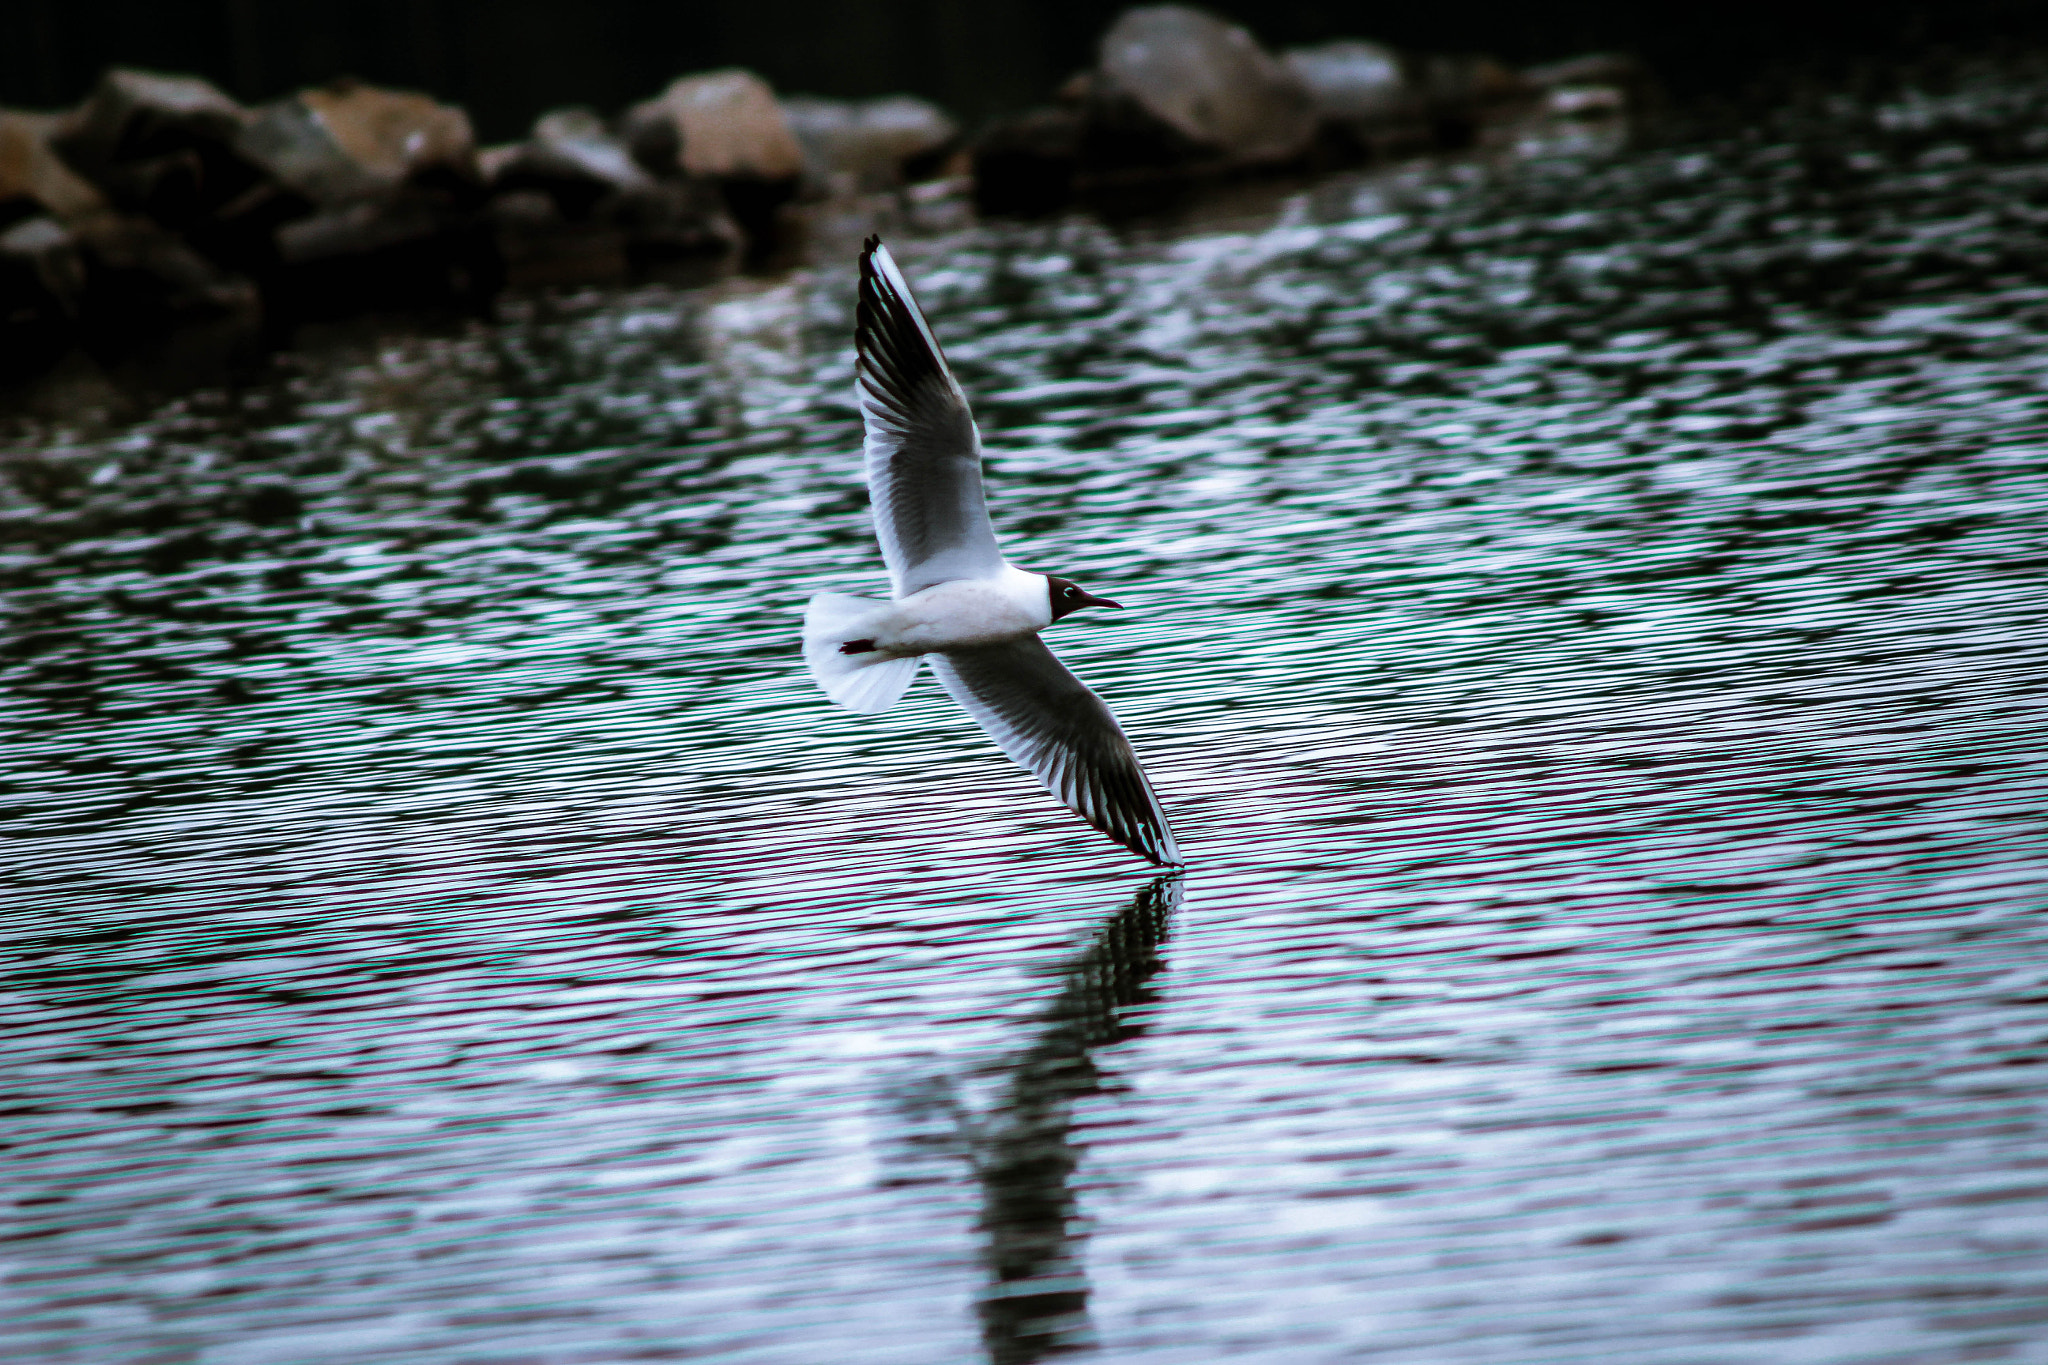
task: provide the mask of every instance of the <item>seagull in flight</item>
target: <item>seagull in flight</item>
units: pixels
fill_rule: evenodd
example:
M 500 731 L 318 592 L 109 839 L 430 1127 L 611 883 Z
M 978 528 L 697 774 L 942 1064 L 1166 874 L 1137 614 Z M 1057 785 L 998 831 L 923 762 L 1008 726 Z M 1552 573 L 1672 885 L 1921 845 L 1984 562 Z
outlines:
M 855 392 L 865 428 L 864 456 L 875 527 L 893 584 L 893 601 L 820 593 L 808 604 L 803 627 L 804 658 L 812 677 L 832 700 L 859 713 L 880 713 L 902 697 L 926 659 L 940 682 L 1009 756 L 1098 831 L 1157 865 L 1182 862 L 1166 816 L 1130 744 L 1108 707 L 1053 656 L 1039 633 L 1076 609 L 1119 606 L 1062 577 L 1026 571 L 1009 564 L 997 544 L 982 492 L 980 437 L 965 397 L 895 261 L 877 237 L 869 237 L 860 258 Z

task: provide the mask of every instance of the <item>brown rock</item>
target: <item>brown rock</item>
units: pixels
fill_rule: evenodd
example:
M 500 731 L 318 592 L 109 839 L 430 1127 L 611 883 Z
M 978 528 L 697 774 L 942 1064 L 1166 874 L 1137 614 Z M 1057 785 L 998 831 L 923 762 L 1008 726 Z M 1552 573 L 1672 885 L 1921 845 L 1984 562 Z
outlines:
M 636 157 L 659 171 L 680 170 L 687 175 L 718 180 L 794 181 L 803 168 L 803 153 L 771 88 L 752 72 L 733 69 L 678 78 L 659 97 L 634 107 L 624 118 L 625 137 Z
M 321 122 L 345 155 L 367 174 L 389 185 L 442 172 L 473 183 L 477 178 L 474 134 L 467 113 L 458 107 L 440 104 L 426 95 L 342 81 L 329 86 L 303 91 L 297 97 Z
M 304 91 L 259 109 L 238 136 L 236 146 L 242 155 L 315 204 L 334 205 L 380 196 L 408 183 L 436 183 L 445 187 L 480 183 L 473 135 L 466 112 L 415 93 L 389 90 L 353 82 L 340 83 Z
M 0 221 L 41 211 L 66 221 L 106 209 L 105 196 L 66 166 L 50 145 L 50 136 L 61 119 L 59 115 L 0 110 Z
M 1103 37 L 1091 101 L 1097 103 L 1092 119 L 1104 122 L 1108 110 L 1100 101 L 1124 102 L 1184 142 L 1192 151 L 1216 156 L 1233 165 L 1271 164 L 1301 156 L 1314 137 L 1317 121 L 1313 99 L 1302 81 L 1258 45 L 1248 32 L 1205 13 L 1173 4 L 1127 10 Z

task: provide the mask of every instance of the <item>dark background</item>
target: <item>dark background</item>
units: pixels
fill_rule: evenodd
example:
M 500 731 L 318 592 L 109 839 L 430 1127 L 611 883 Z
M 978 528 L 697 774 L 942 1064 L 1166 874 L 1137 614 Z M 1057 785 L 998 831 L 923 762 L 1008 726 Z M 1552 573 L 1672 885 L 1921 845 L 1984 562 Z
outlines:
M 1089 63 L 1096 38 L 1125 4 L 1099 0 L 721 0 L 713 5 L 651 0 L 363 0 L 334 4 L 223 0 L 0 0 L 0 104 L 51 108 L 75 102 L 105 65 L 116 63 L 203 74 L 246 101 L 258 101 L 343 73 L 430 92 L 468 107 L 487 141 L 513 137 L 546 108 L 581 102 L 609 111 L 656 92 L 676 75 L 721 65 L 752 66 L 782 91 L 851 96 L 908 91 L 929 97 L 970 121 L 1039 101 L 1067 74 Z M 2048 33 L 2048 0 L 1878 0 L 1862 5 L 1798 0 L 1668 0 L 1662 5 L 1605 0 L 1494 0 L 1394 5 L 1273 0 L 1210 5 L 1275 47 L 1342 36 L 1369 37 L 1423 50 L 1488 52 L 1518 64 L 1614 48 L 1638 53 L 1678 94 L 1730 89 L 1777 65 L 1918 56 L 1947 44 L 1978 50 L 2006 42 L 2037 43 Z

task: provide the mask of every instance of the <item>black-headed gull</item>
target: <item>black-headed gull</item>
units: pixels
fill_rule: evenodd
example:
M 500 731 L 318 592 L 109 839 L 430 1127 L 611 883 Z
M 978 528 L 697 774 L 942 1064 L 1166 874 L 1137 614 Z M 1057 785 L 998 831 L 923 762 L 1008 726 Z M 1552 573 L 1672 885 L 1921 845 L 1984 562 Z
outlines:
M 1013 759 L 1100 832 L 1158 865 L 1181 862 L 1167 819 L 1131 746 L 1108 707 L 1057 660 L 1038 633 L 1068 613 L 1087 606 L 1118 607 L 1063 578 L 1018 569 L 999 550 L 982 493 L 980 437 L 963 393 L 897 265 L 878 239 L 870 237 L 860 259 L 856 395 L 865 425 L 865 462 L 875 528 L 894 587 L 894 601 L 819 593 L 808 604 L 803 631 L 804 656 L 812 676 L 833 700 L 860 713 L 878 713 L 891 705 L 912 685 L 921 659 L 928 659 L 941 684 Z

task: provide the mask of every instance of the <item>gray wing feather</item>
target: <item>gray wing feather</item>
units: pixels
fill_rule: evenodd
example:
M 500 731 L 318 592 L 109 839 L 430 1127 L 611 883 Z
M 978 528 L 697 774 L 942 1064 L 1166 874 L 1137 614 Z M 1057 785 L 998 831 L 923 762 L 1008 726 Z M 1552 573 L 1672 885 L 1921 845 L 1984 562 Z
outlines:
M 876 532 L 899 597 L 951 579 L 993 575 L 1004 566 L 986 510 L 982 487 L 980 439 L 965 398 L 896 264 L 878 239 L 870 238 L 861 256 L 856 335 L 858 353 L 856 395 L 865 426 L 865 463 Z
M 1134 751 L 1107 705 L 1066 669 L 1037 636 L 1002 644 L 925 656 L 943 686 L 1013 760 L 1034 774 L 1053 794 L 1109 838 L 1159 865 L 1177 865 L 1181 859 L 1166 817 Z

